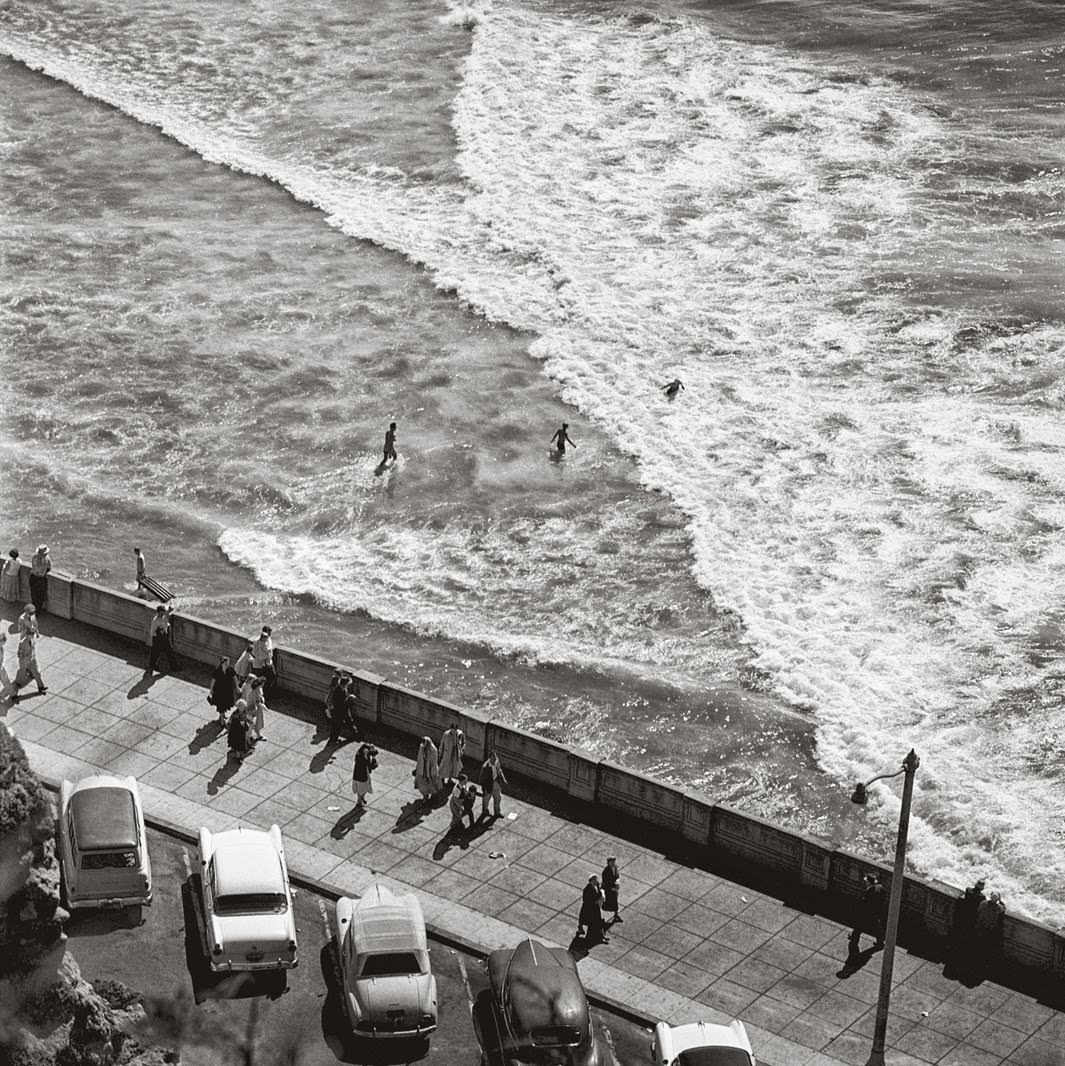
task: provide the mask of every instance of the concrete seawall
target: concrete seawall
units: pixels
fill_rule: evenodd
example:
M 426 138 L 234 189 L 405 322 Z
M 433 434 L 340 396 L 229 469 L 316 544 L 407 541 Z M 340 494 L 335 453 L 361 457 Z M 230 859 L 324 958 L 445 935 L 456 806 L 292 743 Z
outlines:
M 845 922 L 855 911 L 865 873 L 891 874 L 887 865 L 863 858 L 829 841 L 787 829 L 684 788 L 671 785 L 594 756 L 389 682 L 385 678 L 343 665 L 356 679 L 359 718 L 410 737 L 437 736 L 453 721 L 466 732 L 468 756 L 480 760 L 488 747 L 495 747 L 503 761 L 539 789 L 594 806 L 597 815 L 650 834 L 687 864 L 721 872 Z M 48 610 L 51 614 L 99 628 L 145 645 L 153 605 L 132 596 L 58 573 L 49 574 Z M 1015 988 L 1039 988 L 1065 981 L 1065 934 L 1044 924 L 1012 915 L 1006 915 L 1001 956 L 992 975 Z M 945 942 L 961 892 L 956 887 L 913 875 L 906 875 L 899 941 L 926 954 Z M 175 644 L 179 655 L 214 668 L 220 655 L 238 656 L 245 646 L 246 637 L 205 620 L 178 613 L 174 617 Z M 279 687 L 305 697 L 324 699 L 333 670 L 342 665 L 281 647 L 275 653 Z M 29 602 L 28 577 L 23 569 L 25 600 Z

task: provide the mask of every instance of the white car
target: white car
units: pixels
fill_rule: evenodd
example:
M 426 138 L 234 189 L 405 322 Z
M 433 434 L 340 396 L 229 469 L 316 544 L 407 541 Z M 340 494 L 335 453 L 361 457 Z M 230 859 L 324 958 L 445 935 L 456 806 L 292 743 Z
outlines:
M 336 903 L 335 911 L 343 997 L 350 1025 L 357 1034 L 372 1038 L 425 1037 L 437 1027 L 437 982 L 431 973 L 424 920 L 419 902 L 413 894 L 396 895 L 383 885 L 373 884 L 359 900 L 342 897 Z
M 268 832 L 242 827 L 213 834 L 206 827 L 198 830 L 207 957 L 212 971 L 251 971 L 292 969 L 297 965 L 297 941 L 292 899 L 280 827 L 273 825 Z
M 691 1023 L 673 1027 L 663 1022 L 656 1024 L 651 1052 L 656 1066 L 755 1066 L 753 1051 L 743 1023 L 734 1019 L 727 1026 L 703 1022 Z
M 61 783 L 58 834 L 64 905 L 71 910 L 86 908 L 118 908 L 148 905 L 152 900 L 152 884 L 143 813 L 137 782 L 133 777 L 120 777 L 101 774 L 87 777 L 74 784 L 66 780 Z

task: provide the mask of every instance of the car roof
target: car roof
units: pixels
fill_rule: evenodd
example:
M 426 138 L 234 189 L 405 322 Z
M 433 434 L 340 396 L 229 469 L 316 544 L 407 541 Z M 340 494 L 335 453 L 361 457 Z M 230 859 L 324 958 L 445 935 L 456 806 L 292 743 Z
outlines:
M 217 895 L 222 896 L 285 891 L 280 858 L 268 834 L 257 831 L 232 830 L 217 834 L 214 839 L 213 859 L 214 863 L 214 887 Z
M 73 791 L 69 803 L 77 846 L 82 850 L 101 850 L 137 847 L 139 836 L 134 797 L 128 786 L 115 778 L 97 777 L 91 783 L 81 782 Z
M 575 967 L 568 953 L 561 959 L 546 945 L 527 938 L 513 950 L 507 970 L 506 981 L 512 1016 L 526 1032 L 538 1027 L 565 1026 L 584 1027 L 588 1022 L 588 1009 L 586 996 Z
M 671 1028 L 674 1055 L 693 1049 L 714 1048 L 729 1048 L 742 1050 L 752 1055 L 750 1040 L 741 1021 L 733 1020 L 727 1025 L 704 1022 L 689 1023 Z
M 360 951 L 369 952 L 410 951 L 427 951 L 427 942 L 423 916 L 419 901 L 413 894 L 395 895 L 385 886 L 374 883 L 360 899 L 354 901 L 350 932 Z

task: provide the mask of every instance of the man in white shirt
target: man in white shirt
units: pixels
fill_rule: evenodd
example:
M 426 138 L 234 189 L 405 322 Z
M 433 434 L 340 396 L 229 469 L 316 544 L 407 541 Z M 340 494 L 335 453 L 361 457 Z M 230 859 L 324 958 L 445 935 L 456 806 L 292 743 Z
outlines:
M 274 648 L 272 641 L 272 627 L 264 625 L 258 638 L 251 646 L 251 672 L 264 678 L 264 695 L 268 704 L 272 701 L 276 681 L 276 673 L 273 660 Z

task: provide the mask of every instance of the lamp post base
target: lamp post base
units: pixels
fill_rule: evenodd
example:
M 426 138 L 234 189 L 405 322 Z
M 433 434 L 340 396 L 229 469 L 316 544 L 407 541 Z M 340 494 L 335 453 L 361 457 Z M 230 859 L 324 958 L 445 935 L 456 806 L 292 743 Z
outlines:
M 886 1066 L 885 1057 L 883 1052 L 873 1051 L 867 1061 L 866 1066 Z

